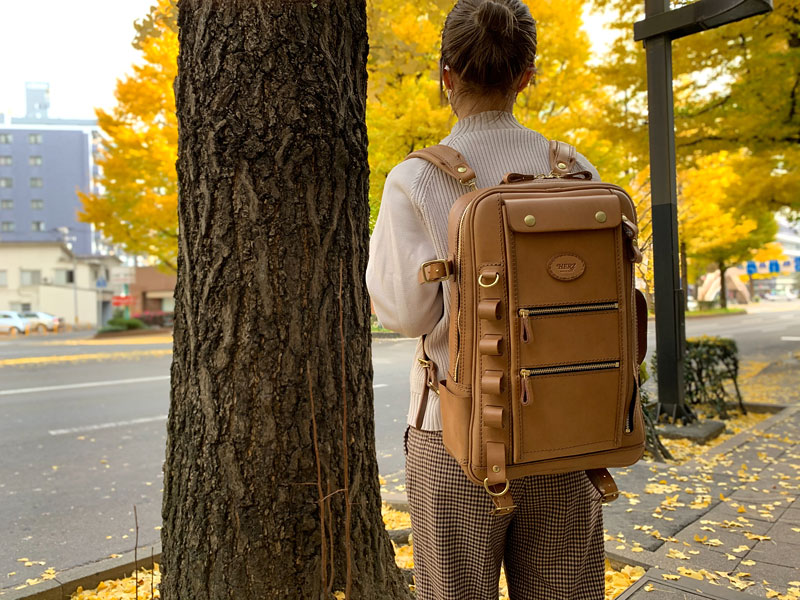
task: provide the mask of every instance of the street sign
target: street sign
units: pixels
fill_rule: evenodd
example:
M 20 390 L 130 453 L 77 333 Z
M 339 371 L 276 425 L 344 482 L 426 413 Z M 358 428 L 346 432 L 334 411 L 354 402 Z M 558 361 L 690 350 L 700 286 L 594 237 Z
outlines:
M 99 288 L 106 288 L 107 286 L 107 282 L 105 278 L 98 278 L 96 281 L 96 287 Z
M 112 296 L 112 306 L 129 306 L 133 304 L 133 296 Z
M 111 283 L 113 285 L 117 285 L 130 284 L 135 282 L 135 270 L 131 267 L 126 267 L 112 267 L 110 275 Z

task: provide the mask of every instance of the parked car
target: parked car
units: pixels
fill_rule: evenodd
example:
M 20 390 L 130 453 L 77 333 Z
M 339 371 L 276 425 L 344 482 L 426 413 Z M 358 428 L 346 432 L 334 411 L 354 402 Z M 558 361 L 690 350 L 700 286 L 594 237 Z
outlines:
M 35 330 L 40 332 L 51 331 L 56 331 L 64 325 L 64 319 L 44 312 L 39 311 L 37 312 L 27 312 L 21 313 L 21 316 L 29 322 L 31 331 Z
M 0 311 L 0 333 L 3 333 L 11 335 L 26 334 L 29 330 L 29 324 L 19 314 L 13 311 Z
M 790 290 L 782 290 L 780 291 L 772 291 L 767 293 L 764 297 L 766 300 L 775 301 L 781 301 L 779 300 L 789 301 L 798 300 L 798 295 Z

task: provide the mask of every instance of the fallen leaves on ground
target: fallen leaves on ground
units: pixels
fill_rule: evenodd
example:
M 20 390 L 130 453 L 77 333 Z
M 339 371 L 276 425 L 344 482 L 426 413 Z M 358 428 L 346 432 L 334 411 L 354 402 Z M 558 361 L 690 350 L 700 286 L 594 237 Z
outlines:
M 95 589 L 85 590 L 80 586 L 71 596 L 71 600 L 134 600 L 138 596 L 138 600 L 153 600 L 153 598 L 160 598 L 159 586 L 161 577 L 158 563 L 152 570 L 140 569 L 130 577 L 121 579 L 101 581 Z

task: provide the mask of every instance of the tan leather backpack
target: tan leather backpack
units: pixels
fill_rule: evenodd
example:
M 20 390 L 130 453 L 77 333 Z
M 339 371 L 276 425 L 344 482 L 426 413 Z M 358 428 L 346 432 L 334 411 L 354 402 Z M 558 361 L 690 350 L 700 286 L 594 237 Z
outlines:
M 525 476 L 585 470 L 606 502 L 618 497 L 615 484 L 605 468 L 631 465 L 643 455 L 645 434 L 637 379 L 646 344 L 646 302 L 634 286 L 634 263 L 641 261 L 635 206 L 625 190 L 615 185 L 592 180 L 589 172 L 569 173 L 575 163 L 575 149 L 569 144 L 550 142 L 551 173 L 539 175 L 507 174 L 498 186 L 476 189 L 474 172 L 459 152 L 441 144 L 409 154 L 429 161 L 470 189 L 450 209 L 448 227 L 449 258 L 425 262 L 420 269 L 420 283 L 450 280 L 451 292 L 449 343 L 450 367 L 445 381 L 436 382 L 436 366 L 425 356 L 422 361 L 429 377 L 419 414 L 424 414 L 428 387 L 439 391 L 444 445 L 472 481 L 487 488 L 499 513 L 513 510 L 509 480 Z

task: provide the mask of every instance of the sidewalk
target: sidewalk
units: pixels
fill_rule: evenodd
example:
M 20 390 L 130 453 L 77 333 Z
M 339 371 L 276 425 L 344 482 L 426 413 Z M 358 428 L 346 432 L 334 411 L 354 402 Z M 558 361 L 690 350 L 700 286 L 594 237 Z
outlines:
M 679 466 L 641 462 L 629 468 L 615 470 L 614 475 L 623 496 L 605 508 L 606 552 L 611 562 L 639 565 L 652 570 L 620 597 L 653 600 L 664 598 L 750 598 L 754 596 L 787 600 L 800 598 L 800 502 L 794 504 L 800 492 L 800 405 L 794 405 L 769 418 L 752 430 L 738 434 L 706 454 Z

